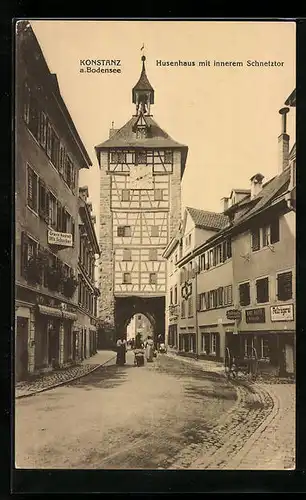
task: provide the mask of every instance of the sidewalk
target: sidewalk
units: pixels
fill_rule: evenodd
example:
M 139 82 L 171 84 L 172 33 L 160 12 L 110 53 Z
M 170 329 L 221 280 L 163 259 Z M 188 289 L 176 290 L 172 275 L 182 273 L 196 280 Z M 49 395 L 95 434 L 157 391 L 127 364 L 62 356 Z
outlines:
M 15 386 L 15 398 L 17 399 L 33 395 L 40 392 L 56 387 L 83 376 L 93 371 L 99 367 L 116 359 L 116 354 L 114 351 L 100 350 L 93 356 L 84 360 L 77 365 L 75 365 L 62 369 L 36 376 L 29 380 L 17 382 Z
M 242 448 L 236 452 L 234 456 L 229 456 L 222 464 L 221 469 L 226 470 L 292 470 L 295 466 L 295 448 L 296 384 L 290 380 L 273 377 L 267 379 L 260 375 L 255 382 L 248 380 L 243 375 L 236 380 L 252 386 L 256 393 L 268 394 L 273 402 L 273 408 L 271 412 L 251 435 L 250 437 L 246 438 Z M 169 353 L 168 356 L 196 366 L 205 371 L 210 371 L 225 375 L 223 364 L 211 361 L 196 360 L 179 356 L 173 353 Z M 213 468 L 206 457 L 202 462 L 199 468 Z
M 203 370 L 204 371 L 218 373 L 224 376 L 225 376 L 224 364 L 220 362 L 218 362 L 207 360 L 203 360 L 201 359 L 197 360 L 193 358 L 190 358 L 175 354 L 175 352 L 168 351 L 167 356 L 186 363 L 191 364 Z

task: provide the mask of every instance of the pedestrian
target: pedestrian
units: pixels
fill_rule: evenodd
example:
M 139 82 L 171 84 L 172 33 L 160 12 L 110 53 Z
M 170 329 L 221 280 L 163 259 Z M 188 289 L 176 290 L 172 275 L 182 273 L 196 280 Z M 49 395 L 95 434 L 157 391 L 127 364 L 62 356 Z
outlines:
M 148 336 L 145 347 L 146 356 L 147 362 L 153 362 L 154 352 L 154 344 L 153 340 L 151 336 Z
M 162 340 L 162 336 L 160 333 L 157 337 L 157 350 L 159 350 L 160 344 L 161 344 L 163 339 Z
M 122 366 L 126 363 L 126 342 L 124 338 L 123 337 L 119 339 L 118 339 L 116 344 L 117 348 L 117 353 L 116 364 Z

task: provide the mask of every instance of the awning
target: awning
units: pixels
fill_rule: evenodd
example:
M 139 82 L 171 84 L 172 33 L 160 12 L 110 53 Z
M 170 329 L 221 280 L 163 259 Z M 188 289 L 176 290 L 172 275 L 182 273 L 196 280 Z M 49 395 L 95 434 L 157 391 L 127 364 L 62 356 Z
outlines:
M 66 319 L 74 321 L 77 320 L 77 315 L 74 313 L 67 311 L 63 310 L 62 313 L 63 319 Z
M 47 306 L 41 305 L 39 303 L 38 308 L 39 312 L 44 315 L 52 316 L 60 318 L 62 318 L 62 311 L 59 309 Z

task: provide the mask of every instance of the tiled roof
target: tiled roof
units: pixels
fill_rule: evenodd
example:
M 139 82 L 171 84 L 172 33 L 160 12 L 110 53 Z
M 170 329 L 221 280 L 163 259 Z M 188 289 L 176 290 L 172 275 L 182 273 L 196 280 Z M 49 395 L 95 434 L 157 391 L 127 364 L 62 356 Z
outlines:
M 263 185 L 262 190 L 258 194 L 253 200 L 249 210 L 244 210 L 237 218 L 234 223 L 234 227 L 257 213 L 262 209 L 277 196 L 287 191 L 290 179 L 290 169 L 286 169 L 280 174 L 269 181 Z M 237 205 L 239 206 L 239 202 Z
M 146 74 L 145 67 L 143 63 L 142 71 L 139 79 L 136 85 L 134 86 L 133 91 L 138 90 L 152 90 L 153 92 L 153 88 L 150 83 Z
M 138 118 L 137 116 L 133 116 L 124 126 L 115 132 L 113 136 L 102 143 L 95 147 L 96 150 L 117 147 L 150 147 L 173 148 L 173 147 L 185 149 L 187 154 L 187 146 L 181 144 L 175 141 L 153 120 L 151 116 L 146 116 L 146 121 L 149 127 L 149 137 L 143 138 L 137 138 L 133 128 Z
M 217 230 L 224 229 L 228 224 L 228 217 L 223 214 L 209 211 L 206 211 L 189 207 L 186 207 L 187 212 L 188 211 L 196 226 L 196 227 L 213 229 Z

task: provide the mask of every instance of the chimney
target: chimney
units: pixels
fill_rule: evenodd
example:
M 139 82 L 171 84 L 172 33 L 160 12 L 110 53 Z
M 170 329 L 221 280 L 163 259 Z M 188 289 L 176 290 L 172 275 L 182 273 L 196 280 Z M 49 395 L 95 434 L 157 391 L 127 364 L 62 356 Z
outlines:
M 112 122 L 112 126 L 110 130 L 109 131 L 109 138 L 110 138 L 116 133 L 118 129 L 115 129 L 114 126 L 114 122 Z
M 262 174 L 258 173 L 253 176 L 252 176 L 250 180 L 251 182 L 251 200 L 258 195 L 262 188 L 262 182 L 264 178 L 264 177 Z
M 221 198 L 221 212 L 226 212 L 226 211 L 229 207 L 229 199 L 228 197 L 225 197 Z
M 287 118 L 286 116 L 289 111 L 289 107 L 285 107 L 281 109 L 280 108 L 279 112 L 282 116 L 282 130 L 280 136 L 278 137 L 279 149 L 279 174 L 283 171 L 288 167 L 289 163 L 289 140 L 290 138 L 288 134 L 286 129 L 287 125 Z

